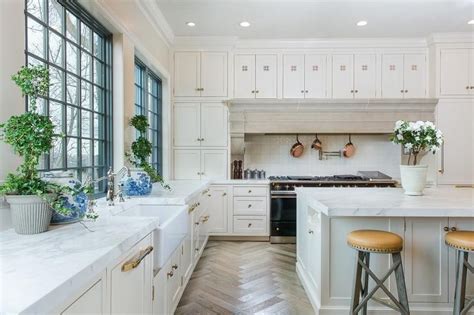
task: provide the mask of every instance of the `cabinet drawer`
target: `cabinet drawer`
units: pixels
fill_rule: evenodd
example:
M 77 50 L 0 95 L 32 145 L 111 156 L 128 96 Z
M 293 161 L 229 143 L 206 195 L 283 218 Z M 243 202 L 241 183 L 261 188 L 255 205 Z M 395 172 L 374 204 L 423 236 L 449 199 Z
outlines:
M 234 233 L 240 234 L 255 235 L 259 235 L 266 234 L 267 230 L 267 225 L 268 225 L 266 216 L 234 216 L 233 221 L 233 229 Z
M 233 203 L 234 215 L 266 215 L 267 201 L 267 197 L 234 197 Z
M 266 186 L 235 186 L 233 192 L 235 197 L 236 196 L 267 196 L 268 194 L 268 187 Z

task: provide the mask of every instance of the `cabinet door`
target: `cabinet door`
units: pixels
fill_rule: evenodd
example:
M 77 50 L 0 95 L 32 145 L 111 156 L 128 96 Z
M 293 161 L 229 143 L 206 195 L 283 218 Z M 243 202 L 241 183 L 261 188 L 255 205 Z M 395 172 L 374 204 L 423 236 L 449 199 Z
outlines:
M 440 56 L 440 95 L 445 96 L 468 95 L 470 92 L 469 75 L 470 77 L 469 60 L 469 49 L 442 49 Z
M 220 96 L 224 97 L 227 96 L 227 52 L 201 52 L 201 79 L 200 77 L 201 84 L 201 96 L 205 96 L 214 97 Z
M 403 63 L 404 56 L 401 54 L 384 54 L 382 57 L 382 98 L 403 98 L 404 92 L 403 78 L 403 74 L 404 62 Z
M 174 152 L 174 176 L 176 180 L 189 179 L 201 179 L 201 163 L 200 159 L 201 157 L 200 150 L 189 150 L 175 149 Z
M 201 179 L 225 179 L 227 176 L 227 161 L 228 163 L 227 154 L 227 150 L 201 150 Z
M 201 103 L 201 146 L 219 146 L 223 147 L 227 146 L 228 132 L 228 118 L 227 120 L 228 113 L 227 108 L 224 104 L 220 103 Z
M 453 303 L 454 299 L 455 284 L 456 274 L 457 258 L 456 251 L 452 248 L 448 247 L 449 255 L 449 292 L 452 292 L 449 296 L 450 300 L 448 301 Z M 463 230 L 474 231 L 474 218 L 470 217 L 471 218 L 449 218 L 449 228 L 456 228 L 456 230 Z M 470 298 L 474 298 L 474 274 L 467 271 L 467 278 L 466 295 Z M 474 267 L 474 255 L 471 253 L 469 256 L 469 263 Z
M 255 55 L 247 55 L 235 55 L 234 70 L 234 98 L 255 98 Z
M 200 136 L 201 121 L 200 114 L 200 103 L 175 103 L 174 106 L 173 122 L 174 130 L 174 146 L 194 146 L 198 147 L 201 145 Z
M 177 305 L 179 301 L 180 294 L 181 288 L 181 273 L 180 262 L 181 250 L 182 249 L 178 248 L 171 257 L 169 261 L 162 269 L 167 273 L 167 281 L 166 285 L 168 310 L 167 314 L 173 314 Z
M 106 287 L 103 279 L 101 279 L 96 282 L 76 300 L 61 313 L 62 315 L 83 314 L 105 314 L 105 297 Z
M 277 98 L 277 55 L 256 55 L 255 78 L 256 76 L 255 90 L 256 98 Z
M 474 107 L 472 101 L 468 100 L 460 100 L 456 101 L 444 99 L 440 99 L 437 108 L 437 125 L 443 132 L 444 142 L 442 151 L 438 153 L 439 165 L 439 169 L 443 171 L 438 173 L 438 183 L 451 185 L 460 184 L 474 184 Z
M 211 234 L 216 233 L 214 234 L 228 233 L 228 203 L 229 187 L 225 186 L 211 186 L 209 194 L 210 194 L 209 211 L 208 232 Z
M 426 54 L 408 54 L 404 56 L 404 98 L 421 98 L 426 97 Z
M 353 68 L 353 57 L 352 53 L 347 55 L 333 55 L 332 74 L 332 90 L 333 98 L 353 98 L 354 96 L 353 89 L 354 91 L 353 77 L 354 73 Z
M 131 262 L 137 259 L 141 252 L 151 245 L 151 234 L 141 241 L 132 249 L 127 257 L 113 268 L 110 273 L 110 292 L 111 296 L 110 309 L 111 314 L 127 313 L 130 314 L 143 314 L 150 313 L 152 309 L 152 278 L 153 276 L 152 255 L 148 254 L 140 263 L 137 267 L 129 270 L 122 270 L 124 264 Z
M 469 81 L 470 93 L 472 95 L 474 95 L 474 49 L 470 49 L 468 50 L 470 59 L 469 59 L 470 77 Z
M 305 98 L 305 85 L 304 78 L 305 80 L 304 67 L 304 55 L 283 55 L 283 98 Z
M 167 314 L 168 307 L 167 300 L 167 293 L 166 289 L 167 283 L 167 268 L 166 270 L 162 268 L 156 275 L 153 279 L 153 305 L 152 314 L 158 315 Z
M 193 237 L 192 235 L 194 226 L 193 221 L 193 214 L 189 212 L 188 217 L 189 222 L 188 227 L 188 232 L 182 244 L 181 253 L 181 272 L 183 279 L 183 283 L 190 278 L 192 272 L 193 262 L 192 257 L 193 253 Z M 192 204 L 193 202 L 189 203 Z
M 405 254 L 404 266 L 406 279 L 412 279 L 406 283 L 408 298 L 410 302 L 448 302 L 448 250 L 444 243 L 444 227 L 448 226 L 448 218 L 406 218 L 406 226 L 404 250 Z
M 362 54 L 360 55 L 354 55 L 354 93 L 355 98 L 376 98 L 376 55 L 370 54 Z
M 324 98 L 328 97 L 327 92 L 327 55 L 305 55 L 305 97 L 308 98 Z
M 200 96 L 200 91 L 198 90 L 200 87 L 199 77 L 200 77 L 200 52 L 175 52 L 175 69 L 174 92 L 174 96 Z

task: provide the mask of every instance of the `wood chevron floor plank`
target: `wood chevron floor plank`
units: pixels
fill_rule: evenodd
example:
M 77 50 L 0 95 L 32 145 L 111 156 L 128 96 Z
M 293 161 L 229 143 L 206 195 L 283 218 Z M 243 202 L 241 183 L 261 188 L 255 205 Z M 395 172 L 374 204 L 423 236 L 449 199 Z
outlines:
M 180 301 L 175 314 L 180 315 L 212 315 L 216 314 L 223 315 L 231 314 L 248 315 L 254 314 L 265 315 L 276 315 L 315 314 L 296 274 L 295 267 L 295 244 L 272 244 L 265 242 L 246 242 L 210 241 L 207 246 L 196 268 Z

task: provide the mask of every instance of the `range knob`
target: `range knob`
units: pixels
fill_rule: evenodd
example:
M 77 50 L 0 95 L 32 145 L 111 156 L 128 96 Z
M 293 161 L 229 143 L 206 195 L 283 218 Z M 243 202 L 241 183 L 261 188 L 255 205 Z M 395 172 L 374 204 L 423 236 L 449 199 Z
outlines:
M 273 184 L 274 190 L 280 190 L 281 188 L 282 187 L 278 184 L 274 184 L 274 186 Z
M 290 185 L 288 183 L 286 186 L 285 184 L 285 189 L 288 190 L 290 189 Z

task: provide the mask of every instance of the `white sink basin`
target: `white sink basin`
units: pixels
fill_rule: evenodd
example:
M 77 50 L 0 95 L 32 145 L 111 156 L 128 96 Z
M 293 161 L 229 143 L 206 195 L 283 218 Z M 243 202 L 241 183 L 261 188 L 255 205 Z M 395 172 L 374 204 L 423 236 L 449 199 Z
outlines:
M 153 232 L 154 251 L 154 270 L 162 268 L 187 234 L 189 221 L 186 206 L 175 206 L 153 205 L 145 204 L 147 205 L 138 205 L 128 210 L 117 214 L 117 216 L 146 217 L 155 218 L 159 218 L 159 228 Z

